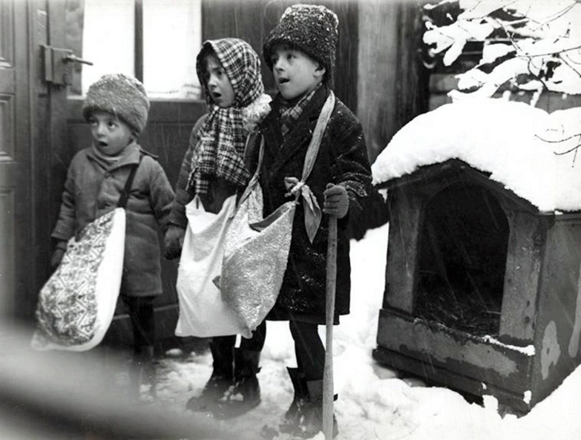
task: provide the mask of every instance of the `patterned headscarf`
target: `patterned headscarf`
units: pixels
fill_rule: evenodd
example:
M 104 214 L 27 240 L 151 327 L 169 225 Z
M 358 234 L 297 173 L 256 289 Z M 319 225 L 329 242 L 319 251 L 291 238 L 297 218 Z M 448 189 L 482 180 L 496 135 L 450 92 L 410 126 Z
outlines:
M 261 77 L 259 57 L 249 44 L 242 40 L 234 38 L 205 41 L 197 57 L 196 72 L 206 94 L 206 99 L 209 109 L 209 115 L 199 132 L 194 149 L 190 179 L 190 185 L 194 184 L 196 193 L 208 193 L 209 181 L 216 177 L 220 177 L 238 186 L 244 186 L 248 183 L 250 175 L 244 164 L 243 158 L 246 138 L 251 129 L 248 125 L 249 119 L 256 116 L 257 111 L 254 107 L 258 104 L 261 114 L 267 112 L 269 97 L 264 94 L 264 88 Z M 213 53 L 217 57 L 231 84 L 234 92 L 234 101 L 230 108 L 221 108 L 211 100 L 204 78 L 205 57 Z

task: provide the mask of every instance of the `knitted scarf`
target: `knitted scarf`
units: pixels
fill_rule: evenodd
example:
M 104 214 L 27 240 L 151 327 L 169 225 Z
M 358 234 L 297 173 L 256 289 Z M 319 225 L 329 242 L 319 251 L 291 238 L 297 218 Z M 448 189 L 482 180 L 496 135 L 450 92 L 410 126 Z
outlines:
M 283 137 L 286 137 L 310 101 L 316 92 L 321 86 L 321 82 L 316 88 L 302 97 L 295 103 L 282 98 L 280 102 L 280 112 L 281 130 Z
M 268 105 L 270 98 L 264 94 L 264 89 L 260 74 L 260 62 L 258 56 L 247 42 L 234 38 L 206 41 L 197 57 L 197 71 L 200 82 L 205 90 L 203 66 L 205 57 L 210 53 L 216 54 L 234 90 L 234 102 L 230 108 L 221 108 L 212 102 L 208 92 L 205 97 L 209 108 L 209 115 L 196 137 L 192 159 L 189 187 L 193 187 L 196 193 L 203 194 L 208 192 L 212 180 L 219 177 L 242 188 L 248 183 L 250 176 L 243 159 L 246 139 L 257 119 L 263 118 L 270 109 Z

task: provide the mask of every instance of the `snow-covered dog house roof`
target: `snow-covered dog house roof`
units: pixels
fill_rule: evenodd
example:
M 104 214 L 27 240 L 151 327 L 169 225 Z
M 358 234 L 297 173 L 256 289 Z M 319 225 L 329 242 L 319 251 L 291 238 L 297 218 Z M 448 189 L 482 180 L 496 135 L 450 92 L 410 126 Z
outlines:
M 490 179 L 500 183 L 507 189 L 534 205 L 541 212 L 581 210 L 581 164 L 575 165 L 576 147 L 580 144 L 581 108 L 575 108 L 548 113 L 523 103 L 506 101 L 498 99 L 472 99 L 443 106 L 415 118 L 399 131 L 379 156 L 372 167 L 373 183 L 379 185 L 410 174 L 424 166 L 442 163 L 451 159 L 459 159 L 475 169 L 488 174 Z
M 519 103 L 488 99 L 449 104 L 414 119 L 397 133 L 372 167 L 375 185 L 387 187 L 391 217 L 390 221 L 384 298 L 379 318 L 376 359 L 395 368 L 474 395 L 492 394 L 507 406 L 523 414 L 554 390 L 581 361 L 581 277 L 581 164 L 575 165 L 575 149 L 579 143 L 580 109 L 571 109 L 550 113 Z

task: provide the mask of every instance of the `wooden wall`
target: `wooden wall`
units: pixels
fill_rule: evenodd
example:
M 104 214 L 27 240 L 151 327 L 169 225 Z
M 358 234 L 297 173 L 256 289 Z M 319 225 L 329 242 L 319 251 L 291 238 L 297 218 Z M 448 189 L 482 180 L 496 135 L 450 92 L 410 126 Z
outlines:
M 372 163 L 398 130 L 416 116 L 427 111 L 428 85 L 428 72 L 423 68 L 420 51 L 422 30 L 421 7 L 427 0 L 365 0 L 358 3 L 359 13 L 358 34 L 359 32 L 358 76 L 357 91 L 358 99 L 357 114 L 363 125 L 366 137 L 369 156 Z

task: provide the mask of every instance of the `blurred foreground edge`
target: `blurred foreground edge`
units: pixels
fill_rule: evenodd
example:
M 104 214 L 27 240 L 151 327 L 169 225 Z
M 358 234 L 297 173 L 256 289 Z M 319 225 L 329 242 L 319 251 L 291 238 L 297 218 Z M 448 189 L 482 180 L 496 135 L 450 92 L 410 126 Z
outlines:
M 116 359 L 108 359 L 106 367 L 101 356 L 97 357 L 93 352 L 78 353 L 54 351 L 39 352 L 30 348 L 31 329 L 17 329 L 12 325 L 8 328 L 0 324 L 0 438 L 13 439 L 37 438 L 50 439 L 193 439 L 245 439 L 238 431 L 235 436 L 211 419 L 189 413 L 169 412 L 162 402 L 136 402 L 117 390 L 111 371 L 120 371 L 127 366 L 113 364 Z

